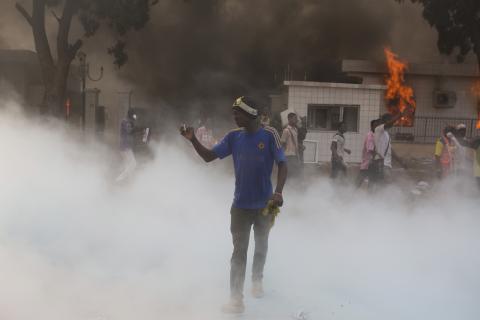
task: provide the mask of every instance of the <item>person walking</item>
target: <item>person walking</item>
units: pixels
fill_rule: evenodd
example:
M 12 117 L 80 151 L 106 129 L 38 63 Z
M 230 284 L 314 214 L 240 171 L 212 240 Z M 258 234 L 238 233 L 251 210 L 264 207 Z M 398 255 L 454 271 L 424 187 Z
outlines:
M 239 97 L 233 104 L 233 115 L 238 128 L 228 133 L 213 149 L 209 149 L 202 145 L 195 136 L 193 127 L 180 127 L 181 134 L 192 143 L 193 147 L 203 160 L 207 162 L 232 156 L 235 172 L 235 190 L 233 202 L 230 213 L 231 219 L 230 228 L 233 241 L 233 251 L 231 259 L 230 280 L 230 301 L 221 308 L 224 313 L 243 313 L 245 308 L 243 300 L 243 292 L 246 269 L 247 254 L 251 229 L 253 225 L 255 246 L 252 270 L 252 293 L 254 297 L 259 298 L 263 297 L 263 272 L 267 255 L 268 239 L 273 217 L 269 216 L 264 209 L 273 207 L 277 208 L 283 204 L 283 197 L 282 193 L 287 177 L 287 164 L 277 131 L 269 126 L 261 127 L 257 118 L 259 113 L 257 105 L 253 99 L 246 97 Z M 274 192 L 272 186 L 271 177 L 274 161 L 278 167 L 277 185 Z
M 289 113 L 287 117 L 288 121 L 288 125 L 284 129 L 282 133 L 281 140 L 282 145 L 284 149 L 285 154 L 289 168 L 290 177 L 296 177 L 299 175 L 301 168 L 299 149 L 298 132 L 297 124 L 299 119 L 295 113 Z
M 127 179 L 134 171 L 137 165 L 137 162 L 133 151 L 134 143 L 135 122 L 137 117 L 133 109 L 128 109 L 127 113 L 126 118 L 122 120 L 120 127 L 120 153 L 122 161 L 122 170 L 120 174 L 116 179 L 116 182 L 119 183 Z
M 344 122 L 340 122 L 338 125 L 338 130 L 333 137 L 331 144 L 331 150 L 332 154 L 331 161 L 331 178 L 334 179 L 338 178 L 340 174 L 342 179 L 346 177 L 347 171 L 347 167 L 344 160 L 345 153 L 347 154 L 351 154 L 351 151 L 345 147 L 345 137 L 344 135 L 346 131 L 346 127 Z

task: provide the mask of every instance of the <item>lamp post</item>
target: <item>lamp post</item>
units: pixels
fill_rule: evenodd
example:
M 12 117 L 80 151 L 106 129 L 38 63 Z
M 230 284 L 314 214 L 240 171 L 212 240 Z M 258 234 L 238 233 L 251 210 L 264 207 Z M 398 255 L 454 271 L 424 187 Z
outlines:
M 86 84 L 87 76 L 90 81 L 95 81 L 93 82 L 99 81 L 103 78 L 103 74 L 104 70 L 102 65 L 100 69 L 100 74 L 98 78 L 93 78 L 90 74 L 89 64 L 85 61 L 87 56 L 85 52 L 79 50 L 77 57 L 80 63 L 80 73 L 82 84 L 81 83 L 82 105 L 82 129 L 85 130 L 86 120 Z

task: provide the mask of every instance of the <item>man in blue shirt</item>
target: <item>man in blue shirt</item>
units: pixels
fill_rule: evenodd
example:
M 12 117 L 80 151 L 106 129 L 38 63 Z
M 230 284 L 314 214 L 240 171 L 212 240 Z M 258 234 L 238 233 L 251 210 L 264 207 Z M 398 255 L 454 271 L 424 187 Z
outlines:
M 272 217 L 262 214 L 263 209 L 267 207 L 269 201 L 275 206 L 281 206 L 283 202 L 282 192 L 287 176 L 287 168 L 285 156 L 282 149 L 279 136 L 275 129 L 268 127 L 262 128 L 257 118 L 258 114 L 258 109 L 253 99 L 242 97 L 237 99 L 233 105 L 233 116 L 238 128 L 227 134 L 222 141 L 210 150 L 206 148 L 196 139 L 193 127 L 181 128 L 182 135 L 190 140 L 198 154 L 207 162 L 232 155 L 236 177 L 234 198 L 231 210 L 231 230 L 234 248 L 231 260 L 230 283 L 231 294 L 229 303 L 223 306 L 222 310 L 227 313 L 240 313 L 244 312 L 243 295 L 243 289 L 245 277 L 247 254 L 251 228 L 253 224 L 255 243 L 255 250 L 252 271 L 252 293 L 254 297 L 259 298 L 263 296 L 263 290 L 262 281 L 268 246 L 268 237 L 271 226 Z M 277 184 L 274 193 L 272 188 L 271 177 L 274 161 L 278 167 L 278 173 Z

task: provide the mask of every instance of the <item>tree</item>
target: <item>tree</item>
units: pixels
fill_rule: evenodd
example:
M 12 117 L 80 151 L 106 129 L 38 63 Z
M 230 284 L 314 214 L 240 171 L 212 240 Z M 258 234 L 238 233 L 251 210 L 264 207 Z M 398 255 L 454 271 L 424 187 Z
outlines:
M 423 16 L 429 23 L 433 27 L 438 31 L 438 40 L 437 44 L 440 52 L 443 54 L 450 55 L 456 51 L 458 61 L 463 63 L 465 56 L 472 51 L 476 56 L 480 67 L 480 1 L 476 0 L 409 0 L 413 3 L 420 3 L 423 7 Z M 403 2 L 406 0 L 394 0 L 398 2 Z
M 128 59 L 125 49 L 125 44 L 121 39 L 131 30 L 139 30 L 148 22 L 151 5 L 157 4 L 158 0 L 32 0 L 31 14 L 20 3 L 16 3 L 16 8 L 32 28 L 35 47 L 37 54 L 45 87 L 44 99 L 41 108 L 42 112 L 58 116 L 62 115 L 63 105 L 65 98 L 67 80 L 71 64 L 77 53 L 82 46 L 84 40 L 95 35 L 99 28 L 103 25 L 109 27 L 117 37 L 116 44 L 107 50 L 114 58 L 114 63 L 119 67 L 126 63 Z M 46 11 L 50 8 L 58 23 L 56 39 L 56 55 L 52 54 L 52 48 L 49 42 L 45 23 Z M 83 30 L 83 36 L 75 41 L 70 43 L 70 30 L 74 17 L 78 18 Z M 58 16 L 54 10 L 62 10 L 62 15 Z

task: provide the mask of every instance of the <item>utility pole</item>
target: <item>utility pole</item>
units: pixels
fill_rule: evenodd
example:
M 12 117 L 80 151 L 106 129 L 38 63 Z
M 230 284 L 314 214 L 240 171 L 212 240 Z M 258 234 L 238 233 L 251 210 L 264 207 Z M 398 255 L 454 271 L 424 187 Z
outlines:
M 89 64 L 86 61 L 86 53 L 80 50 L 77 54 L 77 58 L 79 59 L 80 65 L 81 86 L 82 104 L 82 129 L 85 130 L 86 122 L 86 84 L 87 76 L 90 81 L 95 81 L 93 82 L 100 81 L 103 77 L 104 70 L 102 65 L 100 69 L 100 74 L 98 78 L 93 78 L 90 74 Z

